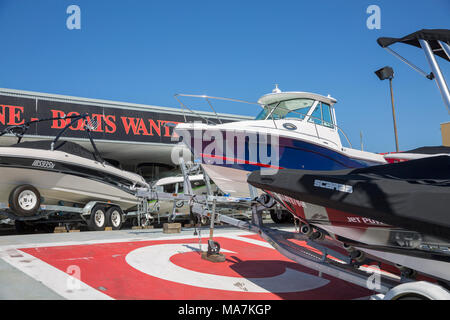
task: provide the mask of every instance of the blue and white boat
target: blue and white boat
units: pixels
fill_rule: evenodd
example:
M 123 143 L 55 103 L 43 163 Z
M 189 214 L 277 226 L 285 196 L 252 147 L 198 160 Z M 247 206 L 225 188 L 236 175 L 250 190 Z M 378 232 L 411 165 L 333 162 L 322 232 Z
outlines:
M 256 170 L 264 170 L 268 175 L 285 168 L 324 171 L 364 167 L 387 163 L 382 155 L 344 147 L 341 142 L 340 132 L 346 137 L 342 130 L 338 127 L 334 107 L 337 101 L 333 98 L 306 92 L 282 92 L 276 87 L 272 93 L 264 95 L 257 102 L 263 109 L 254 120 L 233 122 L 219 124 L 203 123 L 181 123 L 176 126 L 175 132 L 182 137 L 183 142 L 200 161 L 203 168 L 209 176 L 223 192 L 236 197 L 249 197 L 249 188 L 247 182 L 248 174 Z M 199 96 L 208 100 L 214 97 Z

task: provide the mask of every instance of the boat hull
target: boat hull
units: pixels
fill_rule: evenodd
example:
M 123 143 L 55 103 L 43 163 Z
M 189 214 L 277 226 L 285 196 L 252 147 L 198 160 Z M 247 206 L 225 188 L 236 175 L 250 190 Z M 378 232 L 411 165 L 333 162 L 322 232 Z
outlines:
M 323 171 L 365 167 L 380 164 L 379 162 L 363 159 L 352 158 L 338 151 L 334 148 L 323 146 L 304 140 L 258 132 L 250 133 L 244 130 L 234 130 L 218 129 L 214 127 L 210 129 L 178 129 L 177 133 L 183 137 L 183 141 L 200 162 L 205 170 L 222 191 L 233 196 L 244 197 L 249 197 L 249 189 L 246 180 L 249 173 L 260 169 L 267 174 L 272 175 L 285 168 Z M 215 137 L 208 140 L 204 137 Z
M 398 230 L 388 225 L 375 220 L 359 216 L 313 204 L 304 202 L 284 195 L 265 190 L 269 194 L 275 198 L 280 203 L 292 214 L 304 222 L 315 226 L 327 232 L 336 238 L 338 234 L 340 238 L 370 245 L 386 246 L 391 244 L 392 232 Z
M 42 204 L 53 205 L 57 205 L 63 202 L 65 206 L 75 204 L 84 205 L 91 201 L 97 201 L 110 202 L 118 205 L 124 210 L 134 207 L 137 203 L 137 198 L 133 195 L 124 191 L 117 187 L 104 182 L 87 178 L 64 173 L 36 169 L 4 167 L 0 167 L 0 175 L 2 178 L 0 181 L 0 202 L 8 202 L 9 195 L 14 188 L 20 185 L 31 185 L 38 189 L 43 200 Z
M 270 194 L 289 211 L 304 222 L 326 232 L 339 241 L 385 261 L 398 264 L 446 280 L 450 279 L 450 243 L 448 229 L 448 216 L 444 208 L 448 208 L 448 183 L 450 163 L 447 157 L 434 157 L 393 164 L 353 170 L 345 170 L 333 172 L 319 172 L 299 170 L 284 170 L 275 176 L 267 177 L 255 172 L 249 177 L 248 182 Z
M 247 198 L 250 196 L 249 187 L 247 180 L 247 176 L 252 172 L 250 171 L 236 169 L 232 167 L 203 164 L 201 165 L 207 174 L 223 192 L 231 195 L 235 197 L 242 197 Z
M 302 221 L 328 233 L 331 237 L 354 248 L 362 251 L 378 260 L 410 268 L 422 273 L 445 280 L 450 280 L 450 257 L 448 253 L 449 243 L 414 232 L 408 231 L 390 226 L 375 220 L 320 206 L 300 201 L 281 194 L 265 191 L 271 195 L 291 213 Z M 443 248 L 441 253 L 435 248 Z M 434 248 L 428 251 L 423 249 Z

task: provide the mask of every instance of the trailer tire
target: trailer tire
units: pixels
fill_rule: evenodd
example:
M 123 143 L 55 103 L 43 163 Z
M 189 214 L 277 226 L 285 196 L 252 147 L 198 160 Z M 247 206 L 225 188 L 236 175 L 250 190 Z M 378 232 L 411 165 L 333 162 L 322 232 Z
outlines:
M 283 223 L 293 222 L 293 218 L 291 214 L 288 212 L 284 210 L 279 210 L 273 209 L 269 211 L 270 213 L 271 218 L 274 222 L 278 224 Z
M 410 294 L 406 294 L 395 299 L 396 300 L 410 300 L 419 301 L 430 300 L 430 299 L 424 296 L 417 294 L 412 293 Z
M 282 214 L 279 215 L 279 211 L 278 213 L 277 210 L 270 210 L 270 214 L 271 218 L 275 223 L 279 224 L 284 223 L 284 219 L 285 220 Z
M 95 205 L 91 212 L 88 222 L 88 226 L 89 230 L 94 231 L 103 231 L 107 225 L 107 216 L 105 211 L 105 207 L 102 205 Z
M 41 201 L 41 197 L 39 192 L 34 186 L 30 185 L 20 185 L 12 190 L 9 196 L 9 206 L 13 213 L 20 217 L 28 217 L 36 215 L 40 207 Z
M 124 222 L 124 219 L 123 212 L 120 207 L 112 206 L 106 212 L 106 217 L 107 225 L 111 227 L 112 227 L 113 230 L 120 230 Z

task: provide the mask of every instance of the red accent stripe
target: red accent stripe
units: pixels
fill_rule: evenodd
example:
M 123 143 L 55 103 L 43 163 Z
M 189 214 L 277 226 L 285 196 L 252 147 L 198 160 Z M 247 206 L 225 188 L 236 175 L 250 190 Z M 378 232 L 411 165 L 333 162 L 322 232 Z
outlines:
M 254 162 L 249 161 L 235 158 L 226 157 L 213 155 L 209 154 L 204 154 L 202 153 L 200 154 L 202 158 L 209 158 L 220 159 L 224 161 L 233 162 L 244 164 L 247 164 L 254 165 L 267 168 L 278 169 L 283 169 L 285 168 L 266 164 L 265 164 Z

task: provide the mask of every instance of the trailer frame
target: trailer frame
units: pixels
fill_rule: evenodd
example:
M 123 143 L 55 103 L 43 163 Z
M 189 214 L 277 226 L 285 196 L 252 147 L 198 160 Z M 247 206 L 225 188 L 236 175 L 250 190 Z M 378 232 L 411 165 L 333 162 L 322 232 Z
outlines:
M 420 297 L 424 299 L 450 299 L 450 292 L 441 285 L 427 282 L 426 286 L 422 285 L 423 281 L 416 281 L 403 275 L 399 276 L 382 271 L 378 268 L 368 268 L 350 256 L 331 248 L 334 247 L 346 250 L 340 242 L 330 237 L 314 238 L 298 232 L 291 232 L 280 230 L 265 226 L 261 214 L 276 203 L 274 199 L 265 194 L 260 196 L 255 188 L 249 185 L 251 198 L 242 198 L 215 196 L 210 194 L 203 196 L 193 194 L 185 164 L 181 158 L 180 165 L 183 173 L 185 186 L 185 194 L 156 193 L 151 190 L 138 189 L 136 195 L 142 199 L 152 199 L 156 196 L 159 199 L 188 201 L 191 206 L 191 212 L 199 218 L 205 225 L 209 219 L 210 239 L 208 243 L 208 254 L 212 253 L 217 254 L 220 249 L 220 245 L 213 241 L 214 225 L 220 223 L 224 223 L 246 231 L 252 232 L 260 236 L 285 257 L 304 266 L 317 271 L 321 274 L 326 274 L 368 289 L 379 294 L 372 296 L 372 299 L 377 300 L 383 299 L 394 300 L 409 296 Z M 217 204 L 236 203 L 250 203 L 252 211 L 250 221 L 244 221 L 215 212 Z M 289 240 L 305 241 L 306 246 L 300 245 Z M 199 234 L 197 230 L 202 224 L 197 224 L 194 234 Z
M 32 216 L 26 217 L 18 216 L 10 211 L 10 207 L 8 203 L 0 202 L 0 215 L 3 215 L 12 220 L 26 223 L 41 224 L 61 224 L 82 223 L 88 225 L 89 223 L 89 219 L 93 209 L 98 205 L 109 207 L 115 206 L 120 208 L 117 204 L 101 201 L 90 201 L 82 207 L 59 205 L 51 205 L 41 204 L 37 214 Z M 71 213 L 79 216 L 79 219 L 64 218 Z M 60 218 L 53 218 L 53 221 L 50 216 L 54 214 L 60 214 Z M 126 219 L 126 213 L 122 213 L 122 224 Z

